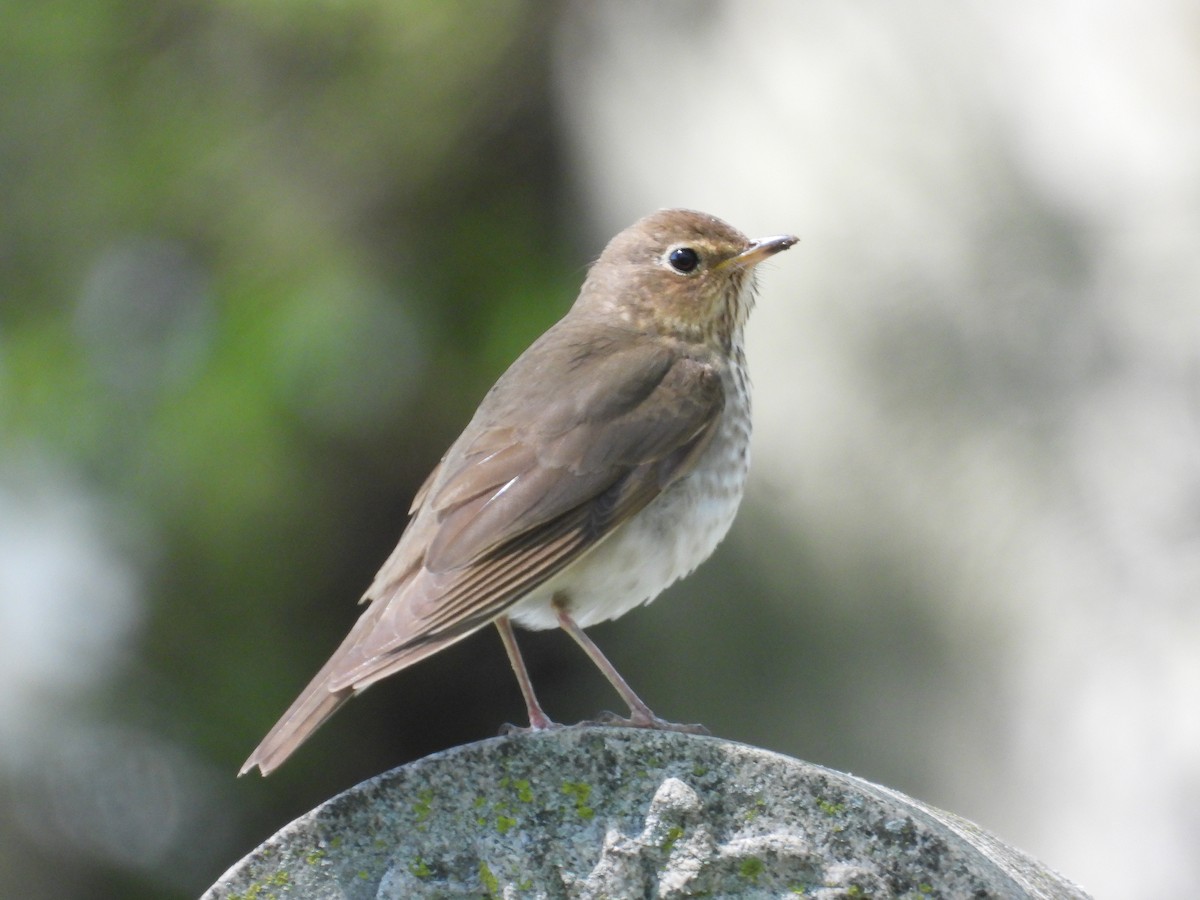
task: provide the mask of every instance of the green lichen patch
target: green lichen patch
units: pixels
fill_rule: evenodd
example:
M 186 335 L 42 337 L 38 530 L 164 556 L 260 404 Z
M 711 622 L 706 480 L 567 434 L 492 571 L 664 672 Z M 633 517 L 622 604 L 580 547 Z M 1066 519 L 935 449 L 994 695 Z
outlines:
M 575 806 L 576 814 L 581 818 L 589 820 L 595 816 L 595 811 L 588 803 L 592 790 L 592 786 L 584 782 L 576 782 L 564 781 L 561 786 L 561 792 L 572 798 Z
M 818 799 L 817 804 L 818 808 L 828 815 L 837 815 L 845 811 L 845 803 L 832 802 L 824 799 Z
M 491 870 L 486 861 L 481 861 L 479 867 L 479 877 L 488 896 L 497 899 L 501 897 L 501 888 L 499 880 Z
M 740 862 L 738 869 L 738 875 L 752 883 L 756 883 L 765 870 L 765 865 L 762 860 L 755 857 L 747 857 Z
M 434 795 L 433 789 L 424 789 L 418 793 L 416 802 L 412 803 L 412 811 L 418 824 L 425 823 L 431 814 Z
M 760 796 L 755 796 L 752 804 L 743 812 L 743 817 L 746 822 L 754 821 L 766 808 L 766 801 Z
M 471 808 L 475 813 L 473 817 L 474 824 L 480 827 L 494 827 L 500 834 L 504 834 L 519 824 L 521 812 L 517 807 L 533 803 L 535 799 L 532 783 L 528 779 L 505 776 L 495 783 L 504 792 L 502 796 L 492 799 L 484 795 L 477 796 L 472 800 Z
M 419 856 L 407 865 L 409 873 L 418 878 L 427 878 L 432 876 L 432 871 L 425 860 Z
M 287 872 L 280 870 L 250 885 L 244 893 L 229 896 L 229 900 L 269 900 L 277 895 L 270 888 L 284 888 L 290 884 L 291 879 Z
M 518 779 L 513 782 L 516 789 L 518 800 L 524 803 L 530 803 L 534 801 L 534 796 L 530 782 L 525 779 Z
M 661 845 L 663 852 L 669 855 L 677 841 L 685 834 L 685 829 L 679 826 L 672 826 L 668 831 Z

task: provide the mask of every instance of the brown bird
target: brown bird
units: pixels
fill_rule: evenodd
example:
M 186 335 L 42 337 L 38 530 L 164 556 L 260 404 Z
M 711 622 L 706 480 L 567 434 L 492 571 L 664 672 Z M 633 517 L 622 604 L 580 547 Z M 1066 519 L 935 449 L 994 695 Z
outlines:
M 614 237 L 594 264 L 571 310 L 526 350 L 488 392 L 471 421 L 418 491 L 412 503 L 408 527 L 362 599 L 368 606 L 339 648 L 245 762 L 240 775 L 256 766 L 268 775 L 350 696 L 495 622 L 523 692 L 533 730 L 553 724 L 537 700 L 514 637 L 513 623 L 532 629 L 560 627 L 579 643 L 630 707 L 629 725 L 668 728 L 628 686 L 583 630 L 647 602 L 706 559 L 729 530 L 744 491 L 751 421 L 742 332 L 755 297 L 753 266 L 797 242 L 788 235 L 753 241 L 716 217 L 688 210 L 662 210 L 644 218 Z

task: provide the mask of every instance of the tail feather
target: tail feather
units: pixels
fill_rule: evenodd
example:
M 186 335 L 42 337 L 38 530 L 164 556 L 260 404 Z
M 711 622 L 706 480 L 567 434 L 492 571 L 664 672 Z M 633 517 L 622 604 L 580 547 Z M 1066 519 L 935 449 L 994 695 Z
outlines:
M 374 610 L 368 609 L 348 637 L 255 749 L 239 771 L 239 777 L 257 766 L 264 777 L 276 769 L 338 709 L 350 698 L 378 680 L 403 669 L 463 638 L 486 623 L 482 623 L 467 631 L 414 645 L 380 659 L 378 667 L 365 673 L 354 684 L 334 689 L 333 685 L 342 678 L 346 660 L 369 625 L 366 621 Z
M 327 679 L 315 680 L 294 703 L 258 745 L 239 771 L 239 777 L 257 766 L 264 777 L 280 766 L 299 746 L 345 702 L 354 694 L 353 689 L 331 692 L 326 685 Z

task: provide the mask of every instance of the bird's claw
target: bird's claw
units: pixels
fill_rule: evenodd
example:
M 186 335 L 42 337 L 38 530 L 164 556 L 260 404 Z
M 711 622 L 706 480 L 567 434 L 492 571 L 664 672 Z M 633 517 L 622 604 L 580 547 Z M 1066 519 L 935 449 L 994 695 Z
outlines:
M 565 726 L 547 719 L 544 723 L 532 724 L 525 726 L 521 726 L 511 723 L 506 723 L 501 726 L 498 732 L 500 736 L 507 736 L 527 734 L 532 734 L 544 731 L 559 729 Z
M 608 711 L 602 712 L 596 719 L 582 724 L 595 725 L 611 727 L 629 727 L 703 735 L 711 735 L 710 730 L 701 724 L 674 723 L 659 717 L 651 713 L 634 710 L 627 718 Z

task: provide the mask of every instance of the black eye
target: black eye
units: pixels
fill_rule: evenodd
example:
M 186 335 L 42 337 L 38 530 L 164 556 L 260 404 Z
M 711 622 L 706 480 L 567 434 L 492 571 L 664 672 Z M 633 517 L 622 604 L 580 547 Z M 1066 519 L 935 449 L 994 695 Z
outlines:
M 694 249 L 687 247 L 673 249 L 668 256 L 668 263 L 677 271 L 685 274 L 693 272 L 699 265 L 700 261 L 699 255 Z

